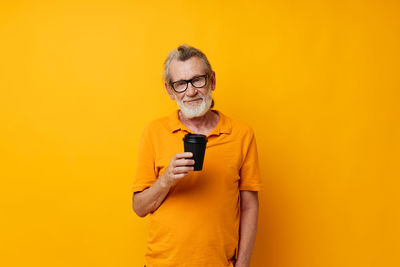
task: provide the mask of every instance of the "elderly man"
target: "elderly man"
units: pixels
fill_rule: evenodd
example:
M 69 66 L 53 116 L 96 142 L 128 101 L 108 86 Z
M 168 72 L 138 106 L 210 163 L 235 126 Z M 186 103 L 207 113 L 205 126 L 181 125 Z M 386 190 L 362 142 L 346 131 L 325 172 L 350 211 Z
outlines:
M 147 267 L 210 266 L 231 266 L 240 267 L 249 265 L 256 234 L 258 211 L 258 192 L 261 188 L 261 183 L 255 137 L 251 128 L 244 123 L 233 119 L 214 109 L 212 95 L 216 82 L 215 74 L 207 58 L 200 50 L 185 44 L 170 52 L 164 64 L 165 87 L 172 100 L 176 100 L 179 110 L 168 116 L 151 122 L 144 130 L 141 141 L 137 171 L 133 186 L 133 210 L 142 218 L 150 213 L 150 224 L 145 261 Z M 183 152 L 183 138 L 186 133 L 204 134 L 208 139 L 202 171 L 193 171 L 194 161 L 190 152 Z

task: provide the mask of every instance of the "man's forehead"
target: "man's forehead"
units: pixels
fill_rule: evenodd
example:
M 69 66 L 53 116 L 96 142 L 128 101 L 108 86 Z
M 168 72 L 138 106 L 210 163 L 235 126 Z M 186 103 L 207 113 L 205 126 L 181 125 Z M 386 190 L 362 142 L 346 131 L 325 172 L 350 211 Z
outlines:
M 204 75 L 205 73 L 205 67 L 203 61 L 199 58 L 195 56 L 183 61 L 182 61 L 175 59 L 171 61 L 169 68 L 170 77 L 174 80 L 181 79 L 190 79 L 195 76 L 198 75 Z

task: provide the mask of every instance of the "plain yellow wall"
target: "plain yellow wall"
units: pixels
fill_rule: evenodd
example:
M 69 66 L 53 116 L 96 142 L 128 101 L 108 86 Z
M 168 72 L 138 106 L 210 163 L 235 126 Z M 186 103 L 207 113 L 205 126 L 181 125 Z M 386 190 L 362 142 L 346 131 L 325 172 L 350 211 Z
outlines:
M 168 52 L 184 42 L 200 48 L 208 55 L 216 72 L 217 86 L 215 93 L 216 107 L 226 114 L 248 122 L 255 129 L 265 189 L 260 195 L 259 229 L 251 266 L 292 267 L 337 267 L 400 266 L 399 166 L 400 158 L 399 103 L 400 22 L 398 1 L 392 1 L 124 1 L 1 1 L 0 6 L 0 170 L 1 179 L 0 266 L 58 266 L 142 266 L 148 220 L 137 217 L 132 211 L 130 190 L 136 165 L 139 137 L 143 128 L 150 120 L 171 113 L 176 107 L 165 92 L 161 78 L 162 64 Z

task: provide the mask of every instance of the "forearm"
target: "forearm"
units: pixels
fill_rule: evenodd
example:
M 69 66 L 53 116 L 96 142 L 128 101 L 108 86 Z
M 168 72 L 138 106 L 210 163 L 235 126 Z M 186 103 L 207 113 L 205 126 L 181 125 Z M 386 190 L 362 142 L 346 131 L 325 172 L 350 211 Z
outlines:
M 240 233 L 239 242 L 238 257 L 236 265 L 238 267 L 248 267 L 250 263 L 251 256 L 255 241 L 256 237 L 257 228 L 258 210 L 258 204 L 257 206 L 246 208 L 241 210 Z
M 133 197 L 133 208 L 137 215 L 141 217 L 145 217 L 148 214 L 157 210 L 162 203 L 166 197 L 171 187 L 172 186 L 165 182 L 164 175 L 161 175 L 156 181 L 153 185 L 141 192 L 135 193 Z

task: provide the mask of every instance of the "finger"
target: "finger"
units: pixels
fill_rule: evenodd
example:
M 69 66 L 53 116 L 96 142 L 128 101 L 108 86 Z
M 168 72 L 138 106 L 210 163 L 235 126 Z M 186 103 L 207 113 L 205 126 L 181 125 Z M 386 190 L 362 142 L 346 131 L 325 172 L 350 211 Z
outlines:
M 189 158 L 193 157 L 193 153 L 191 152 L 182 152 L 184 153 L 179 153 L 175 155 L 175 158 L 178 159 L 185 158 Z
M 174 177 L 176 179 L 180 179 L 188 175 L 188 173 L 178 173 L 180 174 L 175 174 Z
M 194 165 L 195 164 L 194 160 L 190 159 L 178 159 L 180 160 L 175 160 L 173 163 L 173 167 L 186 166 Z
M 186 166 L 184 167 L 175 167 L 174 170 L 174 174 L 178 174 L 183 173 L 190 171 L 193 171 L 194 169 L 194 167 Z

